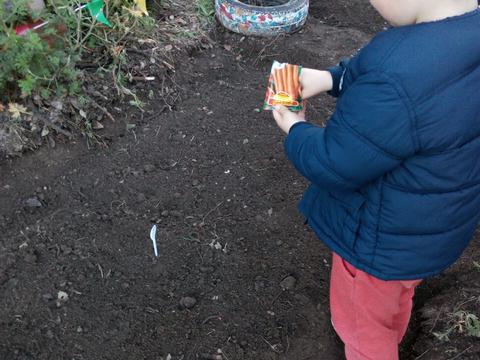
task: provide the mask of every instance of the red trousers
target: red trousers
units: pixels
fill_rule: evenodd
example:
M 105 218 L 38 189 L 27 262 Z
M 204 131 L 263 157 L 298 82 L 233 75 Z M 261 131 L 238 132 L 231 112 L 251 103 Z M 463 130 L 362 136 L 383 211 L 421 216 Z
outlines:
M 330 303 L 332 318 L 332 322 L 336 332 L 345 344 L 345 354 L 347 360 L 398 360 L 398 346 L 406 332 L 412 311 L 412 300 L 415 288 L 422 280 L 404 281 L 384 281 L 355 268 L 337 255 L 333 253 L 333 259 L 330 288 Z

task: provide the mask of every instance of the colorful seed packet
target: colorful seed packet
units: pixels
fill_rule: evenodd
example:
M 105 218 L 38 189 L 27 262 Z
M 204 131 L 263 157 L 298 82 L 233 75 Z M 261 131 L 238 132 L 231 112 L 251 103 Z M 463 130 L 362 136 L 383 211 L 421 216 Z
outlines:
M 300 93 L 300 82 L 299 80 L 302 68 L 301 66 L 284 63 L 280 63 L 274 60 L 269 78 L 263 109 L 266 110 L 272 110 L 275 105 L 282 105 L 287 107 L 292 111 L 298 112 L 302 110 L 302 101 Z

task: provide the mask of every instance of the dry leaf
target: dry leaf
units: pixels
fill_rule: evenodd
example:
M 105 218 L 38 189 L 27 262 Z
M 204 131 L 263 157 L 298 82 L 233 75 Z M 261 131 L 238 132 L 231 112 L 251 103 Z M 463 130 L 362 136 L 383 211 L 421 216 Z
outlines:
M 104 127 L 100 122 L 96 121 L 94 121 L 93 125 L 93 129 L 98 130 L 103 129 Z
M 28 114 L 26 107 L 23 106 L 23 105 L 16 103 L 9 103 L 8 107 L 8 111 L 10 112 L 13 119 L 17 119 L 20 118 L 21 114 Z
M 0 104 L 0 112 L 3 112 L 5 109 L 4 105 L 1 103 Z
M 137 8 L 128 8 L 124 6 L 123 8 L 129 12 L 132 16 L 137 17 L 142 17 L 144 13 L 139 9 Z

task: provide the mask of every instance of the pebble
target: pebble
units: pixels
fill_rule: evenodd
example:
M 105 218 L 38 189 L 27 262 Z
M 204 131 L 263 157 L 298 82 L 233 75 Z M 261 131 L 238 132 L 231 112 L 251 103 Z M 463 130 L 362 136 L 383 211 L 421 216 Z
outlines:
M 53 295 L 49 293 L 46 293 L 42 295 L 42 298 L 47 301 L 49 301 L 53 300 Z
M 166 217 L 169 215 L 169 211 L 168 210 L 164 210 L 161 212 L 161 216 Z
M 197 301 L 195 298 L 191 297 L 182 297 L 180 301 L 180 305 L 181 307 L 189 309 L 194 307 L 196 305 Z
M 83 331 L 82 327 L 80 326 L 78 326 L 76 330 L 78 334 L 79 333 L 82 333 Z
M 19 281 L 15 278 L 11 278 L 6 284 L 6 287 L 10 289 L 12 289 L 16 287 Z
M 33 264 L 37 263 L 38 259 L 37 255 L 34 253 L 30 253 L 25 255 L 24 260 L 29 263 Z
M 177 210 L 174 210 L 170 212 L 171 215 L 178 218 L 182 217 L 182 213 L 181 212 Z
M 47 330 L 46 334 L 47 338 L 52 339 L 54 336 L 53 332 L 51 331 L 53 330 Z
M 60 248 L 63 254 L 68 255 L 72 253 L 73 251 L 74 250 L 70 247 L 65 245 L 60 245 Z
M 33 197 L 28 199 L 25 202 L 28 207 L 36 208 L 34 207 L 41 207 L 43 206 L 41 202 L 39 201 L 37 197 Z
M 210 266 L 201 266 L 200 268 L 200 272 L 205 273 L 210 273 L 214 272 L 214 268 Z
M 257 291 L 261 290 L 265 288 L 265 281 L 261 276 L 257 276 L 255 279 L 255 290 Z
M 144 171 L 147 173 L 153 172 L 155 170 L 155 166 L 152 164 L 146 164 L 144 167 Z
M 57 298 L 60 302 L 64 302 L 68 301 L 69 297 L 67 293 L 63 291 L 58 291 Z
M 199 181 L 197 180 L 193 180 L 192 185 L 194 186 L 198 186 L 199 185 Z
M 146 199 L 146 198 L 145 194 L 141 193 L 140 192 L 137 196 L 137 202 L 140 202 L 141 203 L 145 201 Z
M 283 290 L 291 290 L 295 287 L 297 280 L 292 276 L 287 276 L 286 278 L 281 281 L 280 286 L 281 286 Z
M 0 270 L 0 285 L 3 285 L 8 279 L 8 277 L 4 270 Z

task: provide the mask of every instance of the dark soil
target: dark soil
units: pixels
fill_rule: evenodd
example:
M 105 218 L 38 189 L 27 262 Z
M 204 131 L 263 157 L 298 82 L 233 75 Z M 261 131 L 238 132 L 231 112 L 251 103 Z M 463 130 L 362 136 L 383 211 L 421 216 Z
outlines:
M 295 205 L 306 185 L 284 157 L 283 136 L 268 113 L 258 112 L 263 100 L 266 75 L 273 59 L 323 68 L 352 53 L 368 40 L 372 30 L 383 26 L 363 1 L 341 2 L 312 2 L 312 18 L 303 32 L 281 39 L 246 39 L 219 29 L 213 35 L 216 44 L 208 51 L 195 51 L 177 61 L 174 82 L 182 98 L 170 112 L 159 95 L 161 83 L 156 83 L 155 95 L 143 113 L 114 103 L 116 121 L 107 125 L 104 134 L 111 146 L 105 149 L 89 149 L 83 139 L 0 163 L 0 359 L 4 360 L 187 359 L 294 359 L 342 359 L 342 345 L 331 328 L 328 301 L 330 251 L 304 226 Z M 448 314 L 460 309 L 479 314 L 479 270 L 472 265 L 478 259 L 478 238 L 455 267 L 439 278 L 426 280 L 420 287 L 411 331 L 402 350 L 402 359 L 479 359 L 480 341 L 453 330 L 448 341 L 440 342 L 432 333 L 448 329 Z M 309 118 L 319 123 L 325 122 L 335 103 L 325 95 L 312 104 Z M 152 224 L 157 224 L 159 257 L 155 259 L 149 235 Z M 321 24 L 325 12 L 331 13 L 334 27 Z M 352 21 L 348 14 L 357 14 L 363 21 Z

